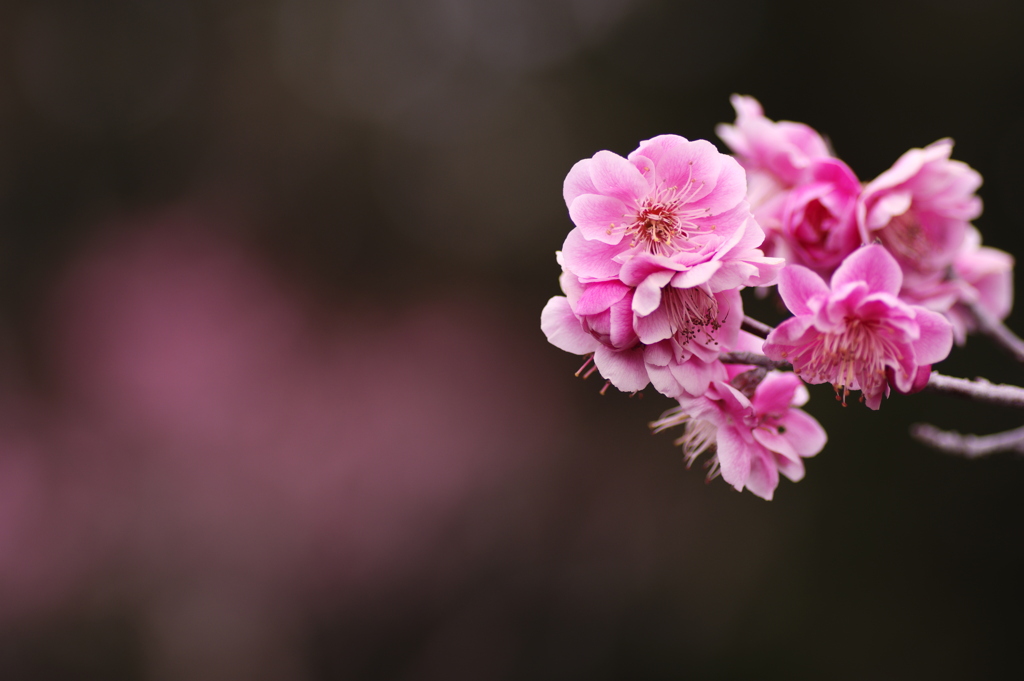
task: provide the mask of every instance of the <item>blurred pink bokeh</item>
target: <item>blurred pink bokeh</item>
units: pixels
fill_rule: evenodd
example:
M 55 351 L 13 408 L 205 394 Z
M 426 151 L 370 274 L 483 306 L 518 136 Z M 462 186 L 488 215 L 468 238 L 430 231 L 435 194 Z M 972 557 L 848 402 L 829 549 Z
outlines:
M 235 607 L 281 613 L 376 599 L 396 589 L 440 590 L 500 551 L 514 518 L 502 509 L 512 498 L 533 493 L 559 418 L 559 401 L 518 349 L 526 329 L 511 329 L 489 302 L 462 293 L 377 307 L 358 302 L 330 311 L 285 285 L 257 258 L 226 236 L 215 218 L 194 209 L 180 208 L 131 222 L 129 236 L 115 223 L 75 260 L 53 296 L 46 350 L 57 368 L 48 397 L 5 396 L 21 417 L 4 425 L 0 477 L 0 595 L 7 620 L 56 606 L 99 578 L 119 597 L 151 603 L 157 637 L 183 635 L 197 623 L 173 624 L 196 598 L 235 599 Z

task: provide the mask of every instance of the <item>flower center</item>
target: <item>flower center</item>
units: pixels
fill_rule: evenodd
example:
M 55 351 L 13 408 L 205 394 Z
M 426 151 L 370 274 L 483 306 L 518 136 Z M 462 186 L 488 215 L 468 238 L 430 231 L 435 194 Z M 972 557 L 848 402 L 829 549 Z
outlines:
M 682 346 L 697 338 L 698 334 L 703 333 L 705 345 L 712 343 L 717 345 L 716 334 L 721 325 L 718 302 L 714 296 L 699 288 L 690 288 L 682 289 L 667 285 L 662 291 L 662 305 L 666 312 L 672 334 Z
M 886 383 L 885 367 L 888 359 L 899 360 L 902 356 L 900 349 L 888 336 L 884 328 L 876 322 L 847 318 L 845 327 L 842 331 L 825 334 L 813 346 L 800 371 L 817 382 L 830 382 L 836 391 L 837 399 L 841 399 L 845 407 L 850 390 L 859 390 L 866 394 L 875 394 L 884 390 Z
M 691 166 L 689 176 L 682 188 L 676 186 L 660 187 L 642 201 L 637 211 L 626 224 L 625 233 L 631 237 L 630 248 L 641 246 L 648 252 L 665 255 L 690 247 L 688 243 L 692 234 L 703 231 L 701 226 L 694 222 L 695 219 L 707 216 L 710 212 L 710 208 L 696 209 L 683 208 L 704 187 L 704 182 L 693 179 Z M 707 229 L 714 230 L 714 224 Z

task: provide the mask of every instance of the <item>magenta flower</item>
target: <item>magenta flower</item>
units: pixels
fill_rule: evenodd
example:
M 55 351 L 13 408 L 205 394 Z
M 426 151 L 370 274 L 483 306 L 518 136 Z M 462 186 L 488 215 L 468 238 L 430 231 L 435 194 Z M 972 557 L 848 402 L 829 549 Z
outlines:
M 768 254 L 785 258 L 788 263 L 805 265 L 822 274 L 830 273 L 842 259 L 860 245 L 855 216 L 856 201 L 861 189 L 858 179 L 845 163 L 833 157 L 821 135 L 807 125 L 786 121 L 774 122 L 764 116 L 760 104 L 753 98 L 734 95 L 731 100 L 738 116 L 734 125 L 721 124 L 715 130 L 732 150 L 748 175 L 748 201 L 756 219 L 766 233 L 765 250 Z
M 675 442 L 682 446 L 689 465 L 705 451 L 714 451 L 713 457 L 708 463 L 709 479 L 719 474 L 737 490 L 747 489 L 766 500 L 772 499 L 780 473 L 796 483 L 805 476 L 802 458 L 815 456 L 824 446 L 828 437 L 816 420 L 798 408 L 808 401 L 808 393 L 800 379 L 791 373 L 770 372 L 749 397 L 726 381 L 715 381 L 701 397 L 680 400 L 680 406 L 665 413 L 660 420 L 650 424 L 655 431 L 683 424 L 686 432 Z M 733 367 L 729 370 L 735 383 L 740 372 L 750 367 Z
M 868 243 L 878 238 L 896 258 L 905 275 L 904 287 L 912 288 L 929 285 L 937 277 L 941 277 L 960 251 L 971 220 L 979 216 L 982 209 L 981 200 L 974 194 L 982 182 L 981 175 L 962 162 L 950 160 L 953 143 L 951 139 L 942 139 L 922 149 L 912 149 L 901 156 L 891 168 L 865 186 L 858 208 L 858 220 L 863 242 Z
M 805 181 L 787 192 L 778 221 L 777 230 L 768 233 L 776 249 L 771 252 L 785 258 L 788 264 L 802 264 L 821 274 L 829 274 L 861 244 L 856 221 L 856 208 L 861 189 L 860 183 L 850 168 L 839 159 L 823 159 L 812 162 Z
M 777 361 L 789 361 L 801 378 L 810 383 L 832 383 L 843 403 L 851 390 L 860 390 L 868 407 L 878 409 L 883 395 L 888 395 L 890 384 L 901 392 L 912 392 L 926 378 L 932 364 L 946 358 L 952 346 L 952 330 L 949 322 L 938 313 L 900 301 L 897 297 L 903 280 L 902 273 L 894 257 L 879 244 L 860 248 L 846 259 L 831 277 L 831 288 L 817 275 L 802 266 L 787 266 L 780 275 L 779 292 L 786 305 L 795 316 L 783 322 L 768 337 L 764 346 L 764 354 Z

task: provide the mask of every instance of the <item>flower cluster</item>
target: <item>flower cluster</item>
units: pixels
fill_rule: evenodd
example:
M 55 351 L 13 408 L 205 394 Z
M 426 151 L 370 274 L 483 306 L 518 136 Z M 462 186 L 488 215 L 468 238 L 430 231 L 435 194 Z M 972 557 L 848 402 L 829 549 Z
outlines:
M 723 377 L 719 354 L 736 344 L 743 316 L 740 288 L 770 285 L 775 281 L 783 259 L 766 257 L 759 248 L 765 236 L 747 206 L 745 173 L 736 160 L 719 152 L 711 143 L 667 135 L 646 141 L 626 158 L 604 150 L 576 164 L 565 180 L 563 194 L 575 227 L 569 234 L 560 253 L 562 295 L 551 299 L 542 314 L 542 328 L 553 344 L 572 353 L 591 355 L 600 374 L 618 389 L 634 393 L 650 385 L 670 397 L 702 394 L 714 379 Z
M 679 404 L 651 426 L 656 430 L 683 425 L 682 444 L 688 463 L 708 451 L 711 478 L 719 473 L 731 485 L 770 500 L 781 475 L 795 481 L 804 476 L 802 459 L 820 452 L 827 438 L 815 420 L 799 409 L 809 395 L 803 383 L 831 383 L 844 406 L 852 390 L 873 410 L 891 390 L 914 393 L 927 383 L 932 364 L 941 360 L 975 328 L 978 309 L 997 320 L 1007 316 L 1012 302 L 1012 257 L 984 245 L 970 221 L 980 215 L 980 174 L 952 158 L 949 139 L 907 152 L 887 171 L 866 185 L 832 151 L 821 134 L 801 123 L 769 121 L 754 98 L 733 96 L 736 123 L 719 125 L 718 133 L 735 155 L 723 155 L 709 142 L 665 135 L 644 142 L 625 158 L 605 150 L 575 164 L 564 182 L 563 195 L 574 226 L 558 255 L 563 295 L 549 300 L 540 324 L 552 345 L 587 358 L 580 372 L 599 372 L 609 385 L 630 393 L 652 387 Z M 741 289 L 776 285 L 792 317 L 758 339 L 745 331 Z M 768 372 L 768 368 L 791 368 L 794 373 Z M 750 330 L 768 328 L 748 320 Z
M 765 252 L 785 259 L 788 265 L 801 265 L 826 278 L 862 244 L 881 243 L 897 262 L 903 278 L 897 294 L 903 301 L 941 313 L 951 322 L 956 343 L 963 344 L 967 333 L 977 329 L 969 307 L 980 307 L 995 319 L 1005 319 L 1012 305 L 1012 257 L 996 249 L 982 246 L 979 232 L 970 223 L 981 214 L 982 203 L 975 193 L 982 181 L 980 174 L 965 164 L 951 159 L 953 141 L 944 138 L 922 149 L 910 149 L 882 174 L 863 185 L 845 163 L 835 157 L 821 135 L 804 124 L 766 119 L 758 102 L 752 98 L 736 95 L 731 99 L 737 115 L 734 125 L 720 124 L 717 131 L 746 171 L 750 187 L 749 200 L 756 218 L 766 234 Z

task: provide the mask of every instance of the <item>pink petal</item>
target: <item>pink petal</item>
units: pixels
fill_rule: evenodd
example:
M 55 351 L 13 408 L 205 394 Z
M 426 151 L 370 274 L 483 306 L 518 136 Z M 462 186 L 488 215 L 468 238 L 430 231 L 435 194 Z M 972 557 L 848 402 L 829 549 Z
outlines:
M 770 451 L 790 460 L 798 460 L 799 456 L 793 448 L 791 443 L 777 430 L 777 427 L 767 425 L 753 429 L 752 434 L 756 441 Z M 785 426 L 782 431 L 785 432 Z
M 606 311 L 613 305 L 618 302 L 629 292 L 630 288 L 618 281 L 597 282 L 585 284 L 583 292 L 575 306 L 575 313 L 580 316 L 596 314 Z
M 648 375 L 652 386 L 661 394 L 671 398 L 677 398 L 683 395 L 683 388 L 674 377 L 669 367 L 649 364 L 647 366 Z
M 759 446 L 755 444 L 746 442 L 738 431 L 742 426 L 735 427 L 719 426 L 717 437 L 717 456 L 720 466 L 722 478 L 738 490 L 742 491 L 750 474 L 753 456 L 751 450 Z
M 674 275 L 671 280 L 671 285 L 676 288 L 684 289 L 699 286 L 708 282 L 711 278 L 722 266 L 721 262 L 717 261 L 711 261 L 695 265 L 686 270 Z
M 695 356 L 682 363 L 671 364 L 669 368 L 673 377 L 686 394 L 695 396 L 704 394 L 713 380 L 725 380 L 725 368 L 719 361 L 705 362 Z
M 829 288 L 821 277 L 805 267 L 796 265 L 791 265 L 783 268 L 779 275 L 778 289 L 785 305 L 795 315 L 804 315 L 811 314 L 812 310 L 807 303 L 814 296 L 828 296 Z
M 862 232 L 862 237 L 866 240 L 874 238 L 871 232 L 883 228 L 895 217 L 906 213 L 912 205 L 912 194 L 908 191 L 900 191 L 890 190 L 876 198 L 865 218 L 864 225 L 866 232 Z M 868 200 L 862 197 L 862 201 Z
M 688 207 L 713 191 L 718 180 L 723 159 L 730 158 L 720 153 L 711 143 L 704 140 L 690 141 L 676 135 L 662 135 L 642 143 L 635 153 L 649 158 L 654 161 L 656 168 L 655 182 L 659 188 L 663 190 L 674 188 L 687 197 L 684 205 Z M 729 208 L 742 200 L 745 187 L 745 180 L 743 190 L 728 206 L 724 206 L 721 210 Z
M 618 244 L 622 239 L 629 220 L 630 208 L 617 198 L 593 194 L 584 194 L 574 200 L 569 209 L 570 217 L 586 239 L 599 241 L 609 244 Z
M 634 205 L 649 193 L 650 187 L 648 182 L 634 165 L 620 156 L 609 151 L 600 151 L 594 155 L 590 169 L 591 178 L 599 194 L 615 198 L 629 205 Z
M 617 352 L 600 344 L 595 353 L 594 361 L 603 377 L 610 381 L 615 387 L 624 392 L 635 392 L 643 389 L 650 383 L 643 360 L 643 352 L 642 348 Z
M 947 357 L 952 347 L 952 327 L 948 320 L 938 313 L 915 306 L 916 319 L 920 329 L 920 337 L 912 343 L 916 362 L 920 365 L 937 363 Z
M 873 410 L 879 410 L 881 403 L 883 397 L 888 397 L 889 393 L 888 383 L 884 387 L 873 393 L 862 393 L 864 398 L 864 402 L 867 407 Z
M 917 368 L 912 378 L 908 377 L 899 377 L 896 371 L 890 366 L 886 366 L 886 377 L 891 387 L 901 394 L 914 394 L 923 390 L 926 386 L 930 377 L 931 371 L 931 365 L 923 365 Z
M 897 296 L 902 285 L 903 276 L 899 265 L 893 256 L 880 244 L 871 244 L 860 248 L 847 257 L 832 276 L 831 288 L 835 290 L 848 283 L 863 281 L 867 283 L 869 291 L 873 293 L 882 292 Z
M 663 307 L 658 307 L 648 315 L 635 317 L 635 330 L 640 341 L 645 344 L 650 344 L 665 340 L 671 337 L 673 332 L 668 316 Z
M 784 413 L 790 409 L 796 395 L 803 386 L 803 382 L 795 374 L 788 372 L 770 372 L 758 386 L 751 401 L 756 413 L 760 415 L 776 413 Z
M 638 339 L 633 326 L 634 315 L 632 311 L 632 296 L 631 292 L 621 300 L 613 305 L 610 310 L 610 340 L 612 345 L 617 348 L 624 348 L 634 346 Z
M 573 313 L 566 298 L 561 296 L 557 296 L 550 299 L 542 312 L 541 319 L 541 328 L 551 344 L 565 351 L 580 355 L 594 352 L 601 345 L 594 337 L 584 331 L 579 321 Z
M 599 193 L 591 178 L 590 169 L 591 159 L 585 159 L 576 163 L 570 170 L 563 183 L 563 197 L 567 207 L 571 206 L 574 199 L 583 194 L 595 194 Z
M 823 427 L 812 417 L 803 410 L 792 408 L 776 424 L 785 428 L 784 436 L 789 442 L 794 451 L 801 457 L 810 457 L 815 455 L 823 449 L 827 441 L 827 435 Z
M 621 266 L 614 258 L 626 248 L 626 244 L 612 245 L 597 241 L 589 241 L 584 238 L 579 229 L 574 229 L 569 232 L 563 245 L 562 254 L 563 266 L 578 277 L 589 279 L 608 279 L 618 277 Z
M 710 214 L 715 215 L 728 210 L 738 205 L 745 199 L 747 191 L 746 174 L 737 161 L 732 156 L 721 156 L 718 175 L 715 181 L 714 189 L 705 196 L 692 202 L 693 208 L 705 208 Z
M 805 475 L 805 470 L 804 465 L 801 459 L 794 460 L 788 459 L 784 457 L 773 455 L 774 461 L 779 473 L 780 473 L 793 482 L 799 482 Z
M 657 308 L 661 301 L 661 290 L 675 274 L 673 271 L 663 271 L 651 273 L 638 285 L 634 294 L 633 305 L 634 312 L 640 316 L 645 316 L 650 314 Z
M 769 453 L 762 450 L 752 457 L 749 474 L 746 481 L 746 488 L 754 494 L 768 501 L 772 500 L 774 491 L 777 487 L 779 482 L 778 471 Z
M 805 315 L 801 317 L 794 317 L 784 321 L 769 334 L 763 346 L 764 355 L 775 361 L 789 361 L 806 345 L 812 342 L 821 335 L 811 324 L 811 319 Z

